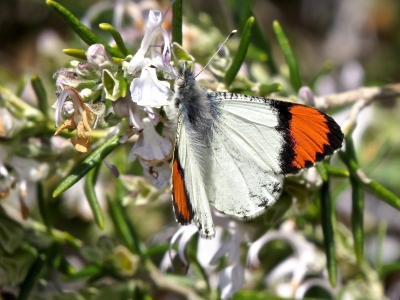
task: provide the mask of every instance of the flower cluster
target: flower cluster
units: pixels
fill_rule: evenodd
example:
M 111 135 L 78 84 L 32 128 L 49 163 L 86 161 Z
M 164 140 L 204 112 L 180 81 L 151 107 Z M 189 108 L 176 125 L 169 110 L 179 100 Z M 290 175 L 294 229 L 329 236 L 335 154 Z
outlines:
M 100 44 L 95 44 L 89 47 L 86 53 L 87 61 L 79 63 L 75 61 L 71 62 L 72 67 L 61 69 L 55 72 L 58 99 L 54 106 L 56 108 L 55 119 L 57 129 L 56 136 L 66 129 L 70 131 L 76 130 L 76 137 L 69 139 L 78 152 L 88 152 L 93 129 L 97 127 L 106 128 L 118 125 L 110 134 L 118 134 L 123 136 L 120 141 L 124 142 L 133 134 L 139 134 L 137 141 L 133 147 L 129 158 L 131 162 L 138 158 L 145 171 L 145 175 L 153 185 L 160 189 L 168 185 L 170 174 L 170 167 L 164 163 L 172 157 L 172 141 L 156 132 L 156 125 L 166 120 L 159 114 L 159 108 L 168 104 L 172 94 L 169 82 L 158 80 L 157 75 L 157 69 L 173 75 L 174 70 L 170 63 L 171 55 L 170 42 L 167 31 L 161 27 L 169 8 L 163 15 L 160 11 L 150 10 L 147 23 L 145 34 L 140 47 L 134 56 L 129 55 L 122 61 L 115 62 L 104 46 Z M 156 50 L 155 44 L 159 35 L 163 37 L 164 49 L 160 52 Z M 125 88 L 130 81 L 129 91 Z M 58 128 L 60 122 L 64 123 Z

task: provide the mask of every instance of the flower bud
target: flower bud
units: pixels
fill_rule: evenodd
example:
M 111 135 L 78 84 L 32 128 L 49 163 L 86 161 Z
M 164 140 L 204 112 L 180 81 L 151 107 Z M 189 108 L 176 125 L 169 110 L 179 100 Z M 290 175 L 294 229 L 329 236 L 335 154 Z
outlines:
M 99 44 L 95 44 L 91 46 L 90 46 L 87 51 L 86 53 L 87 59 L 89 66 L 96 70 L 100 70 L 107 69 L 113 72 L 117 71 L 118 67 L 114 62 L 111 56 L 107 51 L 104 46 L 104 45 Z

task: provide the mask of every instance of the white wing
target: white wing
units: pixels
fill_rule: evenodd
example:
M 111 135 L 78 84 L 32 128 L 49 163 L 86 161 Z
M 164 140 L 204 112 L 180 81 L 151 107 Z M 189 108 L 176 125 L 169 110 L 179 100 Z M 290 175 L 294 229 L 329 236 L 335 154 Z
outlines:
M 206 162 L 207 173 L 213 176 L 206 178 L 206 188 L 209 201 L 219 210 L 229 215 L 239 218 L 253 218 L 260 214 L 278 199 L 282 191 L 283 175 L 280 174 L 279 155 L 284 138 L 277 132 L 278 120 L 275 110 L 266 103 L 260 103 L 237 100 L 225 101 L 216 98 L 219 115 L 213 125 L 213 131 L 210 154 Z
M 179 214 L 189 209 L 189 215 L 193 216 L 193 219 L 199 230 L 201 236 L 207 238 L 211 238 L 215 236 L 215 231 L 208 200 L 203 180 L 202 170 L 199 160 L 194 153 L 198 153 L 198 149 L 193 149 L 193 147 L 201 147 L 191 134 L 187 133 L 187 128 L 183 125 L 182 114 L 178 119 L 178 124 L 173 166 L 173 200 L 176 219 L 182 224 L 188 224 L 191 220 L 183 218 Z M 187 197 L 183 196 L 179 196 L 179 190 L 174 184 L 181 182 L 175 178 L 179 175 L 177 168 L 178 163 L 182 172 L 183 180 Z

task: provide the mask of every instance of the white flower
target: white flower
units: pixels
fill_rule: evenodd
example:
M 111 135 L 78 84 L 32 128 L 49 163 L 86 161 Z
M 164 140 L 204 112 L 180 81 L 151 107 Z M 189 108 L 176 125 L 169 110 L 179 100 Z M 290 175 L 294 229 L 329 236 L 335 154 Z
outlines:
M 134 161 L 138 156 L 145 161 L 150 162 L 156 163 L 165 161 L 170 159 L 172 155 L 172 143 L 166 138 L 160 136 L 156 131 L 153 124 L 147 117 L 142 120 L 142 131 L 137 141 L 131 151 L 129 159 L 130 162 Z
M 173 69 L 169 65 L 171 51 L 170 47 L 170 43 L 167 31 L 161 27 L 163 21 L 169 9 L 169 7 L 163 16 L 160 11 L 154 10 L 150 10 L 145 33 L 143 40 L 139 49 L 130 62 L 127 68 L 128 73 L 134 73 L 140 70 L 151 65 L 153 61 L 157 63 L 162 69 L 169 72 Z M 159 34 L 163 34 L 164 44 L 163 54 L 155 51 L 155 47 L 151 47 L 155 42 Z M 149 57 L 144 57 L 149 50 Z M 161 57 L 162 65 L 159 64 L 159 60 Z M 158 60 L 155 59 L 158 57 Z
M 240 228 L 241 224 L 235 220 L 231 220 L 225 216 L 218 213 L 213 213 L 213 217 L 216 227 L 216 235 L 214 239 L 210 240 L 199 238 L 198 242 L 197 257 L 198 261 L 204 269 L 208 276 L 210 285 L 214 289 L 218 287 L 221 292 L 221 299 L 225 299 L 230 298 L 241 288 L 244 281 L 244 270 L 240 261 L 240 245 L 247 238 L 247 234 Z M 185 256 L 185 250 L 191 238 L 198 232 L 198 228 L 193 224 L 181 227 L 173 236 L 171 240 L 171 246 L 176 243 L 178 244 L 178 249 L 177 253 L 184 264 L 189 265 Z M 225 263 L 228 265 L 218 273 L 218 263 L 222 258 L 226 258 Z M 166 258 L 163 258 L 163 266 L 164 270 L 169 266 L 166 262 Z
M 159 190 L 161 190 L 166 187 L 170 185 L 171 172 L 171 168 L 169 164 L 165 162 L 166 163 L 158 163 L 156 164 L 147 162 L 139 158 L 139 160 L 144 170 L 144 177 L 149 180 L 150 183 Z
M 273 230 L 269 231 L 252 244 L 249 249 L 247 259 L 247 265 L 252 269 L 259 267 L 260 263 L 258 254 L 262 248 L 268 243 L 273 240 L 279 239 L 285 242 L 291 246 L 293 250 L 293 254 L 275 267 L 266 278 L 265 282 L 267 286 L 273 286 L 278 295 L 284 297 L 294 297 L 298 289 L 301 284 L 309 274 L 321 274 L 325 267 L 325 256 L 319 252 L 315 245 L 309 242 L 300 234 L 294 231 L 294 226 L 292 221 L 288 221 L 283 224 L 279 230 Z
M 169 83 L 165 81 L 158 81 L 156 74 L 156 70 L 153 68 L 143 68 L 140 78 L 135 78 L 132 82 L 130 88 L 132 99 L 136 103 L 141 106 L 154 107 L 159 107 L 168 104 L 169 102 L 168 100 L 171 94 L 170 87 Z
M 158 107 L 166 105 L 171 94 L 169 83 L 157 80 L 156 70 L 150 67 L 151 65 L 170 74 L 175 72 L 170 64 L 171 53 L 170 42 L 167 31 L 161 27 L 167 13 L 173 2 L 173 0 L 164 14 L 157 10 L 150 10 L 145 33 L 143 40 L 139 49 L 128 64 L 124 66 L 128 74 L 133 74 L 141 70 L 142 72 L 140 78 L 133 79 L 130 88 L 132 100 L 141 106 Z M 156 51 L 154 45 L 160 33 L 163 36 L 164 46 L 162 53 Z

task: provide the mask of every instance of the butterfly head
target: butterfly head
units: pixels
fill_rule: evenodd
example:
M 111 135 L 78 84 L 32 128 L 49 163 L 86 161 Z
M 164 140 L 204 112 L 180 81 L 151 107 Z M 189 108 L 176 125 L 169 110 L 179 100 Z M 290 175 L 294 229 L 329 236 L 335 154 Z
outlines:
M 186 89 L 194 84 L 195 80 L 195 77 L 193 71 L 193 65 L 188 62 L 184 62 L 178 66 L 177 71 L 177 78 L 175 82 L 175 86 L 176 90 L 182 90 Z

